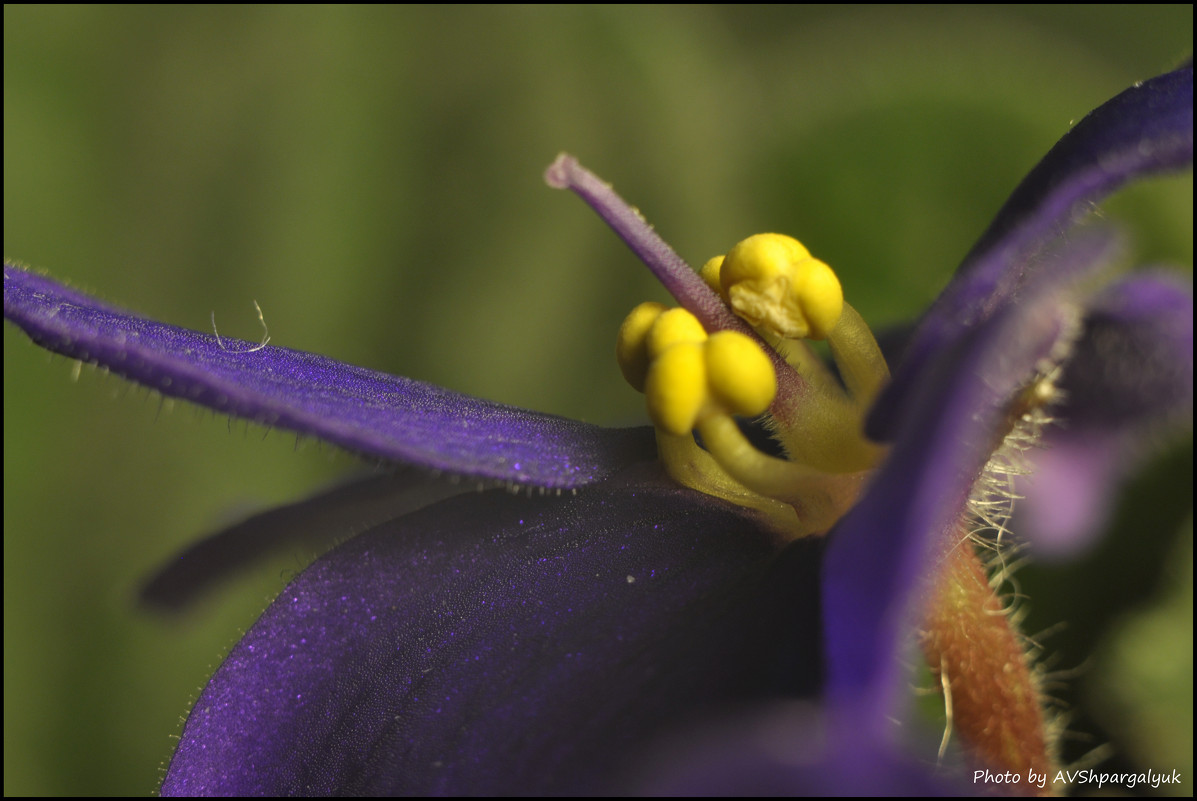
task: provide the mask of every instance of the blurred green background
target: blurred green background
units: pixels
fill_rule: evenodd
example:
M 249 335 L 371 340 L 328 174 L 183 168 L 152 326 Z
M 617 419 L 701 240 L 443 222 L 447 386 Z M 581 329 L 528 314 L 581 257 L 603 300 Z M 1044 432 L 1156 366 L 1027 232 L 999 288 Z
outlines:
M 252 300 L 260 302 L 274 342 L 523 406 L 616 425 L 642 420 L 641 398 L 625 386 L 611 357 L 615 329 L 632 304 L 664 295 L 624 248 L 576 198 L 544 187 L 541 172 L 561 149 L 576 154 L 638 206 L 686 259 L 698 264 L 748 234 L 772 229 L 794 234 L 839 271 L 850 299 L 876 326 L 911 318 L 932 299 L 1015 183 L 1075 119 L 1135 81 L 1169 69 L 1192 52 L 1192 6 L 959 8 L 765 7 L 761 8 L 4 7 L 4 253 L 111 301 L 173 323 L 208 330 L 213 311 L 222 335 L 261 338 Z M 240 514 L 298 497 L 356 466 L 333 449 L 175 405 L 90 369 L 73 383 L 70 362 L 45 355 L 7 325 L 4 336 L 4 793 L 106 795 L 152 793 L 190 702 L 225 652 L 302 562 L 302 554 L 264 568 L 184 619 L 155 619 L 131 603 L 140 579 L 184 544 Z M 1031 631 L 1088 614 L 1085 599 L 1100 596 L 1110 608 L 1087 636 L 1047 635 L 1057 670 L 1082 667 L 1066 699 L 1093 730 L 1070 754 L 1109 743 L 1124 766 L 1192 770 L 1192 634 L 1191 451 L 1181 447 L 1136 486 L 1134 502 L 1170 513 L 1149 518 L 1125 506 L 1107 565 L 1024 574 L 1065 600 L 1034 601 Z M 1134 187 L 1105 208 L 1134 238 L 1136 260 L 1192 265 L 1192 175 Z M 1117 569 L 1133 560 L 1149 563 L 1140 582 L 1126 582 Z

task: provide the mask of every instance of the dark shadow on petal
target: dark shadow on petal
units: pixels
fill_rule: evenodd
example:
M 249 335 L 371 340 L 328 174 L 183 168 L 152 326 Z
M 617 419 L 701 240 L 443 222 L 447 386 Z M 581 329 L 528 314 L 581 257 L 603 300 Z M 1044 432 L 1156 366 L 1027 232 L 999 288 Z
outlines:
M 424 472 L 410 468 L 340 484 L 301 501 L 261 512 L 188 546 L 159 569 L 140 590 L 139 602 L 156 611 L 180 612 L 225 581 L 268 557 L 300 547 L 315 555 L 356 534 L 448 497 L 478 490 L 474 487 L 432 477 Z
M 1067 419 L 1069 429 L 1108 429 L 1181 416 L 1191 418 L 1193 398 L 1193 289 L 1174 274 L 1140 273 L 1112 285 L 1094 298 L 1085 318 L 1085 330 L 1070 359 L 1059 385 L 1065 396 L 1061 412 Z
M 868 727 L 854 728 L 851 720 L 835 719 L 829 726 L 825 711 L 801 702 L 787 702 L 710 722 L 657 747 L 640 774 L 629 782 L 636 795 L 676 797 L 697 796 L 736 797 L 783 796 L 818 797 L 959 796 L 973 790 L 937 768 L 935 763 L 905 755 L 897 744 L 875 739 Z M 933 756 L 934 744 L 925 751 Z
M 653 480 L 619 486 L 605 484 L 564 497 L 515 497 L 500 490 L 450 499 L 361 535 L 318 559 L 280 597 L 222 664 L 191 713 L 163 787 L 163 794 L 544 794 L 600 791 L 627 756 L 660 731 L 705 709 L 743 699 L 808 695 L 819 686 L 818 543 L 796 543 L 778 559 L 777 546 L 742 510 Z

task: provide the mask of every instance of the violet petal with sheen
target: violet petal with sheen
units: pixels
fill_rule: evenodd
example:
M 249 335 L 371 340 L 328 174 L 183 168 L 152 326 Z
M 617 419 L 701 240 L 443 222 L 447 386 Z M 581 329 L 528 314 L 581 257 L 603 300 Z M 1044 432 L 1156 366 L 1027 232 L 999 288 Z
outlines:
M 1032 304 L 1007 308 L 982 325 L 964 332 L 927 370 L 901 422 L 901 435 L 861 499 L 831 533 L 823 571 L 825 636 L 827 652 L 829 700 L 836 706 L 873 710 L 870 720 L 859 720 L 860 725 L 888 729 L 899 684 L 899 647 L 909 629 L 910 605 L 928 576 L 936 547 L 957 528 L 977 477 L 1005 433 L 1008 403 L 1068 335 L 1071 311 L 1050 292 Z
M 570 488 L 598 481 L 631 464 L 655 458 L 655 445 L 650 428 L 607 429 L 556 416 L 536 413 L 455 393 L 432 385 L 350 365 L 316 354 L 216 337 L 132 315 L 33 272 L 6 263 L 4 270 L 4 316 L 22 328 L 40 347 L 99 366 L 160 392 L 258 423 L 314 436 L 360 454 L 454 474 L 550 488 Z
M 624 759 L 661 730 L 717 702 L 813 693 L 818 682 L 818 542 L 800 542 L 778 556 L 774 541 L 741 510 L 654 478 L 627 484 L 604 483 L 564 497 L 518 497 L 498 490 L 439 503 L 355 538 L 322 557 L 289 586 L 228 656 L 195 705 L 163 785 L 162 794 L 553 794 L 601 790 Z

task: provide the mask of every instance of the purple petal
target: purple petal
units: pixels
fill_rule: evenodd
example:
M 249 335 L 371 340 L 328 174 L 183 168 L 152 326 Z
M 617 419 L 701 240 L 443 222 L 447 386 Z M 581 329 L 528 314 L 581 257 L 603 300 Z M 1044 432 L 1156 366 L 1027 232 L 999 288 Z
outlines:
M 181 611 L 219 583 L 245 568 L 274 554 L 299 548 L 318 553 L 349 537 L 448 497 L 473 491 L 471 487 L 444 480 L 438 480 L 414 469 L 344 483 L 300 501 L 261 512 L 190 545 L 164 565 L 142 588 L 140 598 L 145 605 L 164 611 Z
M 1191 63 L 1184 68 L 1135 85 L 1090 113 L 1060 140 L 1019 185 L 962 264 L 951 284 L 927 313 L 888 387 L 884 390 L 867 423 L 868 435 L 887 442 L 897 436 L 899 420 L 939 349 L 946 347 L 966 329 L 982 322 L 1017 295 L 1040 248 L 1100 199 L 1134 178 L 1185 168 L 1193 162 L 1193 73 Z
M 1117 486 L 1153 451 L 1157 432 L 1167 432 L 1177 426 L 1191 427 L 1193 404 L 1193 299 L 1190 287 L 1171 274 L 1138 274 L 1111 286 L 1096 298 L 1085 320 L 1085 332 L 1072 353 L 1060 382 L 1063 400 L 1056 413 L 1063 423 L 1047 430 L 1043 447 L 1030 454 L 1034 469 L 1020 480 L 1017 534 L 1034 546 L 1038 556 L 1068 557 L 1090 542 L 1103 525 L 1117 497 Z
M 595 482 L 631 464 L 656 457 L 651 429 L 606 429 L 550 415 L 531 412 L 454 393 L 435 386 L 350 365 L 310 353 L 216 337 L 133 316 L 37 274 L 6 264 L 4 270 L 4 316 L 22 328 L 37 345 L 104 368 L 163 393 L 262 424 L 288 429 L 319 438 L 361 454 L 460 475 L 552 488 L 569 488 Z
M 573 496 L 524 498 L 497 491 L 449 499 L 354 539 L 321 558 L 286 589 L 218 670 L 191 713 L 163 786 L 163 794 L 551 794 L 600 789 L 623 759 L 664 726 L 717 701 L 813 691 L 819 672 L 817 594 L 818 543 L 800 543 L 778 558 L 775 544 L 742 510 L 653 478 L 653 483 L 585 488 Z
M 1071 312 L 1050 293 L 1033 303 L 1006 308 L 983 325 L 968 330 L 932 362 L 901 420 L 901 435 L 861 499 L 832 532 L 824 566 L 824 611 L 829 697 L 834 705 L 871 710 L 871 720 L 860 719 L 859 724 L 888 729 L 900 685 L 899 649 L 909 629 L 908 611 L 939 551 L 955 533 L 975 481 L 992 454 L 996 439 L 1005 436 L 1009 403 L 1066 336 Z
M 1084 333 L 1070 357 L 1059 387 L 1064 392 L 1063 414 L 1067 417 L 1069 430 L 1105 430 L 1141 424 L 1148 421 L 1180 418 L 1191 420 L 1193 397 L 1193 336 L 1194 304 L 1191 286 L 1172 273 L 1139 273 L 1107 287 L 1089 303 Z

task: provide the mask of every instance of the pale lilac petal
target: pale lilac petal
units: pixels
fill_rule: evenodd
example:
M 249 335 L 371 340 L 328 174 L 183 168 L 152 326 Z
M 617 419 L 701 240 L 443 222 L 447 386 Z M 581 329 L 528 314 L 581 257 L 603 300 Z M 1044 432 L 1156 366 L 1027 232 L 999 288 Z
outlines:
M 1193 404 L 1193 298 L 1190 286 L 1172 273 L 1140 273 L 1112 285 L 1095 298 L 1085 321 L 1085 332 L 1074 349 L 1059 384 L 1063 400 L 1054 413 L 1061 421 L 1045 431 L 1043 446 L 1028 454 L 1031 469 L 1019 482 L 1016 533 L 1042 557 L 1072 556 L 1099 532 L 1117 500 L 1119 485 L 1179 427 L 1191 429 Z
M 8 264 L 4 268 L 4 315 L 44 348 L 93 364 L 162 393 L 262 424 L 287 429 L 319 438 L 364 455 L 454 474 L 550 488 L 569 488 L 595 482 L 631 464 L 656 457 L 651 429 L 608 429 L 473 398 L 413 380 L 348 365 L 320 355 L 221 338 L 168 325 L 129 314 L 40 275 Z
M 1029 456 L 1030 471 L 1017 482 L 1017 493 L 1021 498 L 1016 505 L 1013 530 L 1020 539 L 1031 544 L 1037 557 L 1056 558 L 1073 556 L 1099 532 L 1116 504 L 1118 487 L 1127 474 L 1126 441 L 1118 435 L 1096 432 L 1089 436 L 1074 437 L 1063 433 L 1049 438 L 1045 445 Z

